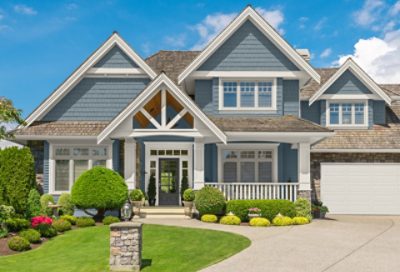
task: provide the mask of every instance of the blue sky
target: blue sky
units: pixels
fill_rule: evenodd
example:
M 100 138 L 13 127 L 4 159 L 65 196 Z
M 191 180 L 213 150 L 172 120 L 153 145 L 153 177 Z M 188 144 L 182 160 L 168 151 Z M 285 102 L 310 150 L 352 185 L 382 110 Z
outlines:
M 312 54 L 312 64 L 317 67 L 326 67 L 342 63 L 345 56 L 353 56 L 378 82 L 400 82 L 400 1 L 369 0 L 365 1 L 344 0 L 340 1 L 315 1 L 309 0 L 295 1 L 148 1 L 8 1 L 2 0 L 0 6 L 0 96 L 5 96 L 13 100 L 15 105 L 27 115 L 45 98 L 115 30 L 144 58 L 161 49 L 188 50 L 201 48 L 240 11 L 250 2 L 284 37 L 292 45 L 297 48 L 308 48 Z

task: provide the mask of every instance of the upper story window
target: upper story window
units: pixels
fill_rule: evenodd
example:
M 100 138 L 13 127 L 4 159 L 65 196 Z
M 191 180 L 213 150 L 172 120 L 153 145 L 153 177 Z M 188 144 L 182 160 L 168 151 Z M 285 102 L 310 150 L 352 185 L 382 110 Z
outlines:
M 238 81 L 227 80 L 222 82 L 220 93 L 220 109 L 227 110 L 274 110 L 276 107 L 276 87 L 275 80 L 268 80 L 246 81 L 248 80 Z
M 327 126 L 368 126 L 368 119 L 367 102 L 328 102 L 327 109 Z

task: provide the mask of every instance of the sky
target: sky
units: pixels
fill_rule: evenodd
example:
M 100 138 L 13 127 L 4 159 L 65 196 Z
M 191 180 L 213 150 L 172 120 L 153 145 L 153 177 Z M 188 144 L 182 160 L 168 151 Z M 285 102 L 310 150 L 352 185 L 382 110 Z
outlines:
M 329 67 L 341 65 L 347 57 L 351 56 L 379 83 L 400 83 L 400 0 L 355 0 L 249 1 L 216 0 L 204 1 L 158 1 L 154 0 L 142 1 L 94 0 L 76 1 L 70 0 L 14 1 L 0 0 L 0 95 L 11 99 L 16 107 L 23 110 L 25 118 L 96 49 L 116 30 L 144 59 L 159 50 L 200 50 L 232 20 L 249 3 L 295 48 L 308 48 L 311 53 L 311 62 L 314 67 Z

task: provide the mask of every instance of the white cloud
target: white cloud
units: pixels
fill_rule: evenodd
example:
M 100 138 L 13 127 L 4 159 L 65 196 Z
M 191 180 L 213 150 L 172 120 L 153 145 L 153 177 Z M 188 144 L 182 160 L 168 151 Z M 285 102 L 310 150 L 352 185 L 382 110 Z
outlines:
M 380 19 L 379 15 L 386 4 L 383 1 L 379 0 L 366 0 L 362 8 L 354 13 L 354 19 L 357 24 L 363 26 L 368 26 L 375 22 L 379 17 Z
M 27 15 L 36 15 L 37 13 L 37 11 L 31 7 L 21 4 L 14 6 L 14 11 L 17 13 Z
M 397 30 L 386 33 L 383 38 L 373 37 L 366 39 L 360 39 L 355 45 L 353 54 L 341 56 L 333 63 L 336 65 L 342 65 L 348 57 L 352 57 L 373 79 L 380 83 L 400 83 L 400 29 Z
M 218 34 L 237 16 L 237 13 L 216 13 L 209 15 L 198 24 L 197 24 L 191 28 L 196 31 L 200 37 L 200 39 L 193 47 L 194 50 L 202 49 Z M 259 7 L 255 9 L 268 21 L 269 25 L 270 24 L 278 31 L 283 35 L 284 31 L 280 26 L 284 21 L 284 15 L 280 9 L 274 9 L 268 10 Z
M 314 29 L 315 31 L 319 31 L 325 26 L 327 19 L 328 18 L 324 17 L 322 18 L 315 24 Z
M 173 36 L 166 36 L 164 39 L 165 43 L 174 47 L 182 48 L 185 47 L 186 43 L 186 36 L 183 34 L 179 34 L 181 35 Z
M 400 13 L 400 1 L 397 1 L 392 7 L 389 12 L 389 13 L 391 16 L 395 16 Z
M 299 18 L 299 28 L 302 29 L 306 28 L 306 23 L 308 22 L 309 18 L 307 17 L 303 17 L 305 16 Z
M 325 58 L 329 57 L 332 53 L 332 49 L 331 48 L 327 48 L 320 54 L 320 58 Z

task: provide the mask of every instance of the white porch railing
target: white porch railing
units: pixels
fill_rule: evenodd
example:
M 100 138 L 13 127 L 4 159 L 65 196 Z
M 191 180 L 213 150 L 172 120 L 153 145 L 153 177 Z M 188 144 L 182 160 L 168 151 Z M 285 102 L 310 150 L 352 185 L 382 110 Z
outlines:
M 224 195 L 227 200 L 250 199 L 287 199 L 285 200 L 295 201 L 297 197 L 298 183 L 206 183 L 206 186 L 210 186 L 218 188 Z

